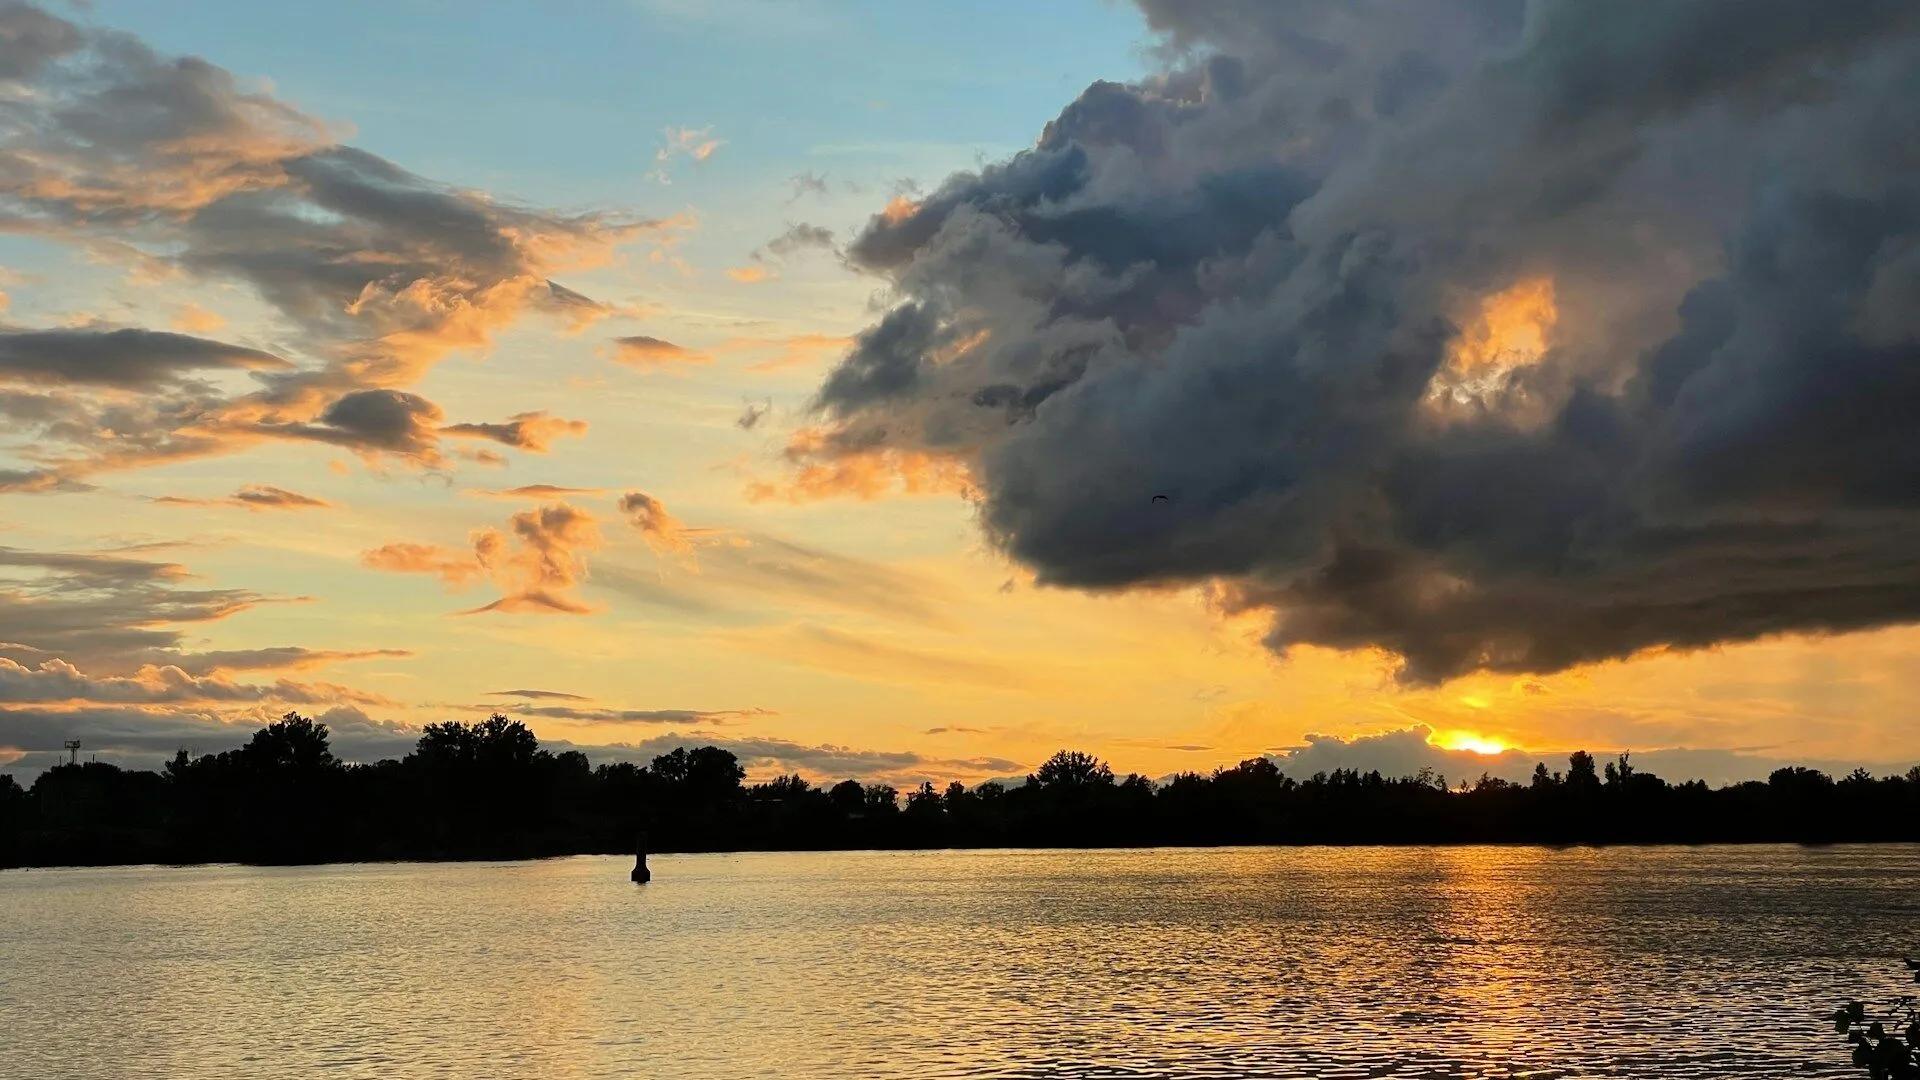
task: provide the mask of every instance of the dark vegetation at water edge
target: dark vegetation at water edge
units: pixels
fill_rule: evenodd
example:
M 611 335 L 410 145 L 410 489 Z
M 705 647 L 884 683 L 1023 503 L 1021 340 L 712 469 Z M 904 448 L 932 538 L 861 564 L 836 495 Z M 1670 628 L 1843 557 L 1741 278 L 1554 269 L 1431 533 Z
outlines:
M 1836 1032 L 1844 1036 L 1852 1046 L 1851 1059 L 1853 1064 L 1865 1068 L 1871 1080 L 1914 1080 L 1920 1076 L 1920 1064 L 1915 1057 L 1916 1047 L 1920 1047 L 1920 1002 L 1912 995 L 1903 995 L 1876 1010 L 1856 999 L 1836 1010 L 1830 1018 Z M 1920 981 L 1920 962 L 1908 957 L 1903 962 L 1916 983 Z
M 332 756 L 326 726 L 290 713 L 235 750 L 195 757 L 182 751 L 159 773 L 90 762 L 50 768 L 26 790 L 0 775 L 0 866 L 222 861 L 265 863 L 527 857 L 577 853 L 629 853 L 643 830 L 657 851 L 866 848 L 1518 842 L 1563 843 L 1920 841 L 1920 766 L 1903 776 L 1876 778 L 1862 771 L 1838 780 L 1811 769 L 1780 769 L 1767 780 L 1713 789 L 1698 781 L 1673 784 L 1633 767 L 1627 755 L 1601 765 L 1585 752 L 1573 754 L 1564 773 L 1538 768 L 1529 784 L 1486 777 L 1449 788 L 1445 778 L 1425 774 L 1398 779 L 1346 770 L 1294 780 L 1261 757 L 1206 775 L 1182 774 L 1158 784 L 1138 775 L 1120 777 L 1091 755 L 1062 750 L 1019 785 L 924 785 L 911 792 L 849 780 L 822 789 L 795 775 L 749 786 L 735 755 L 714 747 L 676 750 L 651 762 L 592 765 L 582 753 L 544 751 L 528 727 L 504 717 L 430 725 L 405 759 L 348 765 Z

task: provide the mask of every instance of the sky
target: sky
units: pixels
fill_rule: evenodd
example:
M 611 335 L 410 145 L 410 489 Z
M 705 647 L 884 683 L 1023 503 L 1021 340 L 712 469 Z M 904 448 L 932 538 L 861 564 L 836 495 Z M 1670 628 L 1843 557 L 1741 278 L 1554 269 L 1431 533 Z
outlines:
M 603 762 L 707 743 L 734 749 L 752 775 L 937 782 L 1021 776 L 1063 746 L 1154 777 L 1271 754 L 1293 773 L 1345 766 L 1518 776 L 1584 747 L 1678 779 L 1745 780 L 1788 762 L 1901 772 L 1920 758 L 1920 432 L 1920 107 L 1914 7 L 1868 0 L 1836 13 L 1786 1 L 1656 8 L 1464 0 L 1425 5 L 1086 0 L 896 4 L 847 0 L 569 0 L 542 6 L 421 0 L 271 6 L 214 0 L 96 0 L 83 6 L 0 5 L 0 768 L 27 781 L 80 739 L 84 756 L 134 766 L 229 747 L 288 709 L 323 718 L 349 760 L 404 755 L 424 723 L 504 712 Z

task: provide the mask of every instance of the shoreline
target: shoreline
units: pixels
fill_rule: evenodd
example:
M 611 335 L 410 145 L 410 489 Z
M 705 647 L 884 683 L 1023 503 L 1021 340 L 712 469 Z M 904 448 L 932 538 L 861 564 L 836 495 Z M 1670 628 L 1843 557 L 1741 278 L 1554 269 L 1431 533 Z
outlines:
M 1549 851 L 1620 849 L 1722 848 L 1735 849 L 1790 847 L 1806 849 L 1920 847 L 1920 840 L 1862 840 L 1807 841 L 1784 839 L 1716 839 L 1696 841 L 1587 841 L 1553 842 L 1525 840 L 1282 842 L 1196 844 L 1000 845 L 960 846 L 724 848 L 648 852 L 649 859 L 677 856 L 730 855 L 985 853 L 1024 854 L 1115 852 L 1289 851 L 1319 849 L 1346 851 L 1367 850 L 1497 848 L 1534 848 Z M 589 857 L 630 860 L 632 852 L 588 850 L 533 854 L 493 854 L 438 857 L 378 858 L 339 858 L 304 861 L 246 861 L 234 860 L 46 862 L 0 866 L 0 874 L 61 870 L 114 869 L 185 869 L 226 867 L 256 869 L 285 869 L 334 866 L 399 866 L 489 863 L 520 864 Z

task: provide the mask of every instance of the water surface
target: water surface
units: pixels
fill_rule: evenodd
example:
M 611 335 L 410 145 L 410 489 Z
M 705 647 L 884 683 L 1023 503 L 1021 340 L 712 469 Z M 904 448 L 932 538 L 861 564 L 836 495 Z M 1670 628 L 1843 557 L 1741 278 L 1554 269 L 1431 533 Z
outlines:
M 1841 1042 L 1818 1019 L 1848 994 L 1902 992 L 1896 955 L 1920 951 L 1920 847 L 1616 849 L 1461 848 L 751 854 L 654 857 L 652 885 L 629 885 L 626 860 L 588 857 L 532 863 L 95 869 L 0 872 L 0 1076 L 81 1078 L 190 1077 L 971 1077 L 1762 1077 L 1851 1076 Z

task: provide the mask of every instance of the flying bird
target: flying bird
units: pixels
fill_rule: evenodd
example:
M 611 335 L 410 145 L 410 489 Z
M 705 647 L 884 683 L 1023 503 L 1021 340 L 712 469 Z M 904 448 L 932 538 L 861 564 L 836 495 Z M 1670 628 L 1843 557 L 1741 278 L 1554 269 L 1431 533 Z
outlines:
M 1156 494 L 1152 496 L 1151 503 L 1170 502 L 1169 496 L 1164 494 Z

